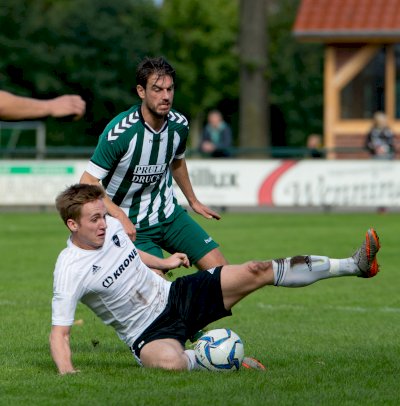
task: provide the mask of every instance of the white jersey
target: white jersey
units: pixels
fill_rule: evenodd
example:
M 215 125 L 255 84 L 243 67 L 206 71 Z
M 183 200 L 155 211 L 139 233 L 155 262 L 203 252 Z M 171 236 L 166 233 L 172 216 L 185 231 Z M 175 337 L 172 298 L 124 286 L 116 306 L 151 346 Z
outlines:
M 107 226 L 105 241 L 102 248 L 95 250 L 85 250 L 78 247 L 68 240 L 67 247 L 59 254 L 54 273 L 53 297 L 52 306 L 52 325 L 69 326 L 73 324 L 75 311 L 78 301 L 85 304 L 108 325 L 112 326 L 123 341 L 130 346 L 164 309 L 167 303 L 171 282 L 167 281 L 149 269 L 141 260 L 134 245 L 125 233 L 119 221 L 107 215 Z

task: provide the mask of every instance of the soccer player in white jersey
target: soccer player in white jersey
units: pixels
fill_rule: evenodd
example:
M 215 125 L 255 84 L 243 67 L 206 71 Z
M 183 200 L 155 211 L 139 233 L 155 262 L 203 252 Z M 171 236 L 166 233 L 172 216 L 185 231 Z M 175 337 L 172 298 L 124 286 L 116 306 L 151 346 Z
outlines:
M 178 278 L 174 282 L 168 281 L 148 268 L 145 264 L 162 269 L 168 269 L 189 264 L 186 255 L 177 253 L 166 259 L 161 259 L 145 253 L 139 253 L 118 220 L 107 215 L 103 190 L 100 186 L 82 184 L 70 186 L 57 197 L 56 206 L 71 234 L 66 247 L 58 257 L 54 274 L 52 309 L 52 326 L 50 337 L 51 354 L 60 374 L 77 373 L 72 361 L 70 342 L 70 329 L 73 323 L 76 306 L 79 300 L 88 306 L 104 323 L 113 327 L 121 340 L 125 342 L 141 365 L 148 367 L 176 370 L 190 370 L 198 367 L 193 350 L 185 349 L 185 343 L 193 334 L 208 324 L 231 314 L 231 308 L 251 292 L 268 285 L 291 287 L 305 286 L 323 279 L 347 276 L 374 277 L 379 270 L 376 255 L 380 247 L 378 236 L 373 229 L 368 230 L 363 244 L 351 257 L 343 259 L 333 259 L 323 256 L 298 256 L 290 258 L 264 261 L 252 261 L 239 265 L 226 265 Z
M 163 257 L 163 249 L 171 253 L 182 252 L 187 254 L 191 264 L 195 264 L 198 269 L 204 270 L 227 263 L 216 242 L 186 212 L 177 202 L 173 189 L 172 181 L 173 177 L 193 210 L 206 218 L 220 219 L 219 214 L 199 202 L 193 190 L 188 174 L 185 158 L 186 144 L 189 130 L 187 118 L 172 108 L 175 82 L 175 70 L 164 58 L 146 58 L 138 66 L 136 74 L 137 90 L 141 103 L 118 115 L 109 123 L 101 135 L 96 149 L 79 183 L 98 184 L 100 180 L 107 193 L 105 203 L 109 214 L 120 220 L 126 232 L 140 249 L 159 257 Z

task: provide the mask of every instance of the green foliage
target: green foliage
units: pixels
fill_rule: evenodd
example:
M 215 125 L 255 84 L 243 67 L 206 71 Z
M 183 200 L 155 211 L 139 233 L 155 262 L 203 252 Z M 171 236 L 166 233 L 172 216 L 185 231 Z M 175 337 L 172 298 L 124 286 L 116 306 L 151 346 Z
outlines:
M 15 0 L 2 3 L 0 10 L 0 88 L 22 95 L 46 98 L 65 93 L 80 93 L 87 102 L 87 113 L 83 120 L 75 121 L 48 119 L 47 124 L 50 145 L 94 145 L 107 122 L 116 114 L 138 101 L 134 88 L 136 63 L 146 55 L 153 56 L 162 54 L 168 58 L 177 70 L 177 87 L 175 107 L 185 113 L 191 120 L 200 119 L 208 109 L 218 107 L 227 115 L 235 130 L 238 126 L 239 73 L 238 40 L 239 0 L 215 0 L 208 2 L 197 0 L 164 0 L 161 6 L 156 6 L 152 0 Z M 287 145 L 303 145 L 308 133 L 322 133 L 322 45 L 301 44 L 296 41 L 291 32 L 299 0 L 270 1 L 268 20 L 270 101 L 283 117 Z M 273 109 L 272 121 L 277 120 Z
M 323 134 L 323 113 L 322 109 L 323 93 L 323 46 L 319 44 L 306 44 L 297 42 L 291 31 L 297 11 L 299 0 L 279 0 L 271 4 L 268 20 L 269 54 L 270 103 L 278 107 L 283 114 L 286 125 L 286 144 L 292 146 L 304 146 L 308 134 L 313 133 Z
M 135 71 L 137 62 L 148 54 L 158 54 L 160 41 L 158 10 L 151 0 L 131 0 L 127 1 L 97 0 L 48 1 L 44 0 L 16 0 L 1 8 L 0 23 L 2 30 L 0 37 L 0 53 L 2 57 L 0 63 L 0 82 L 3 89 L 14 91 L 19 94 L 44 98 L 58 95 L 62 93 L 79 93 L 88 102 L 88 110 L 84 120 L 71 126 L 61 125 L 59 121 L 49 120 L 50 137 L 58 144 L 79 145 L 96 141 L 85 138 L 83 134 L 99 135 L 106 123 L 117 113 L 128 108 L 135 100 Z
M 239 94 L 239 70 L 237 50 L 239 9 L 238 1 L 224 0 L 214 0 L 212 4 L 198 0 L 166 0 L 161 11 L 161 19 L 164 35 L 164 53 L 178 70 L 178 90 L 176 94 L 176 106 L 193 117 L 215 106 L 227 108 L 231 116 L 238 118 L 232 108 L 237 110 Z M 322 133 L 323 59 L 323 46 L 314 44 L 302 44 L 296 41 L 291 32 L 299 0 L 270 1 L 268 17 L 268 50 L 269 66 L 267 74 L 270 81 L 270 103 L 275 106 L 271 116 L 273 132 L 275 128 L 275 122 L 280 120 L 275 115 L 276 110 L 281 112 L 286 130 L 278 127 L 277 131 L 286 132 L 286 145 L 303 146 L 309 133 Z M 236 129 L 238 123 L 232 123 Z
M 373 224 L 381 234 L 382 248 L 380 259 L 382 270 L 375 279 L 339 278 L 320 282 L 306 288 L 290 289 L 269 287 L 250 295 L 234 308 L 233 316 L 214 323 L 214 327 L 230 327 L 244 339 L 246 353 L 257 357 L 267 365 L 267 373 L 243 370 L 230 374 L 183 372 L 178 373 L 141 369 L 135 363 L 129 351 L 110 328 L 105 326 L 84 306 L 78 305 L 76 317 L 84 324 L 73 326 L 71 340 L 74 362 L 82 372 L 78 375 L 61 377 L 57 375 L 48 350 L 48 336 L 51 320 L 52 271 L 58 253 L 65 245 L 68 230 L 54 213 L 0 213 L 0 243 L 2 255 L 0 294 L 1 317 L 0 340 L 0 405 L 180 405 L 338 405 L 397 405 L 400 352 L 398 341 L 400 325 L 398 254 L 398 228 L 399 214 L 326 214 L 228 213 L 218 222 L 196 218 L 222 246 L 223 252 L 231 262 L 242 262 L 252 258 L 259 259 L 311 252 L 340 257 L 349 255 L 360 243 L 366 228 Z M 93 347 L 92 340 L 100 341 Z
M 213 0 L 212 4 L 199 0 L 165 0 L 161 12 L 161 22 L 163 30 L 163 51 L 178 72 L 178 90 L 176 94 L 176 104 L 178 108 L 193 116 L 215 107 L 224 100 L 238 98 L 238 60 L 236 47 L 238 23 L 238 0 Z

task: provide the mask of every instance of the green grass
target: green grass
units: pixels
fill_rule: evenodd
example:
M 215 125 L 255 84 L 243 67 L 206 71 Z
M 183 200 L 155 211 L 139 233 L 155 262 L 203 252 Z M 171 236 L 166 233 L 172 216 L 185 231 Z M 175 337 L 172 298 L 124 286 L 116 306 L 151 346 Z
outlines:
M 238 333 L 245 343 L 246 353 L 257 357 L 268 366 L 267 374 L 244 370 L 230 374 L 199 372 L 170 372 L 142 369 L 136 365 L 125 345 L 119 341 L 112 329 L 101 324 L 91 312 L 80 304 L 75 318 L 84 320 L 83 325 L 73 327 L 71 344 L 75 366 L 81 370 L 81 375 L 59 377 L 48 352 L 48 339 L 51 317 L 52 273 L 56 257 L 65 244 L 67 231 L 55 213 L 19 214 L 1 213 L 0 218 L 1 275 L 0 292 L 0 405 L 228 405 L 399 405 L 398 381 L 400 374 L 400 274 L 398 270 L 398 214 L 225 214 L 220 222 L 202 220 L 196 217 L 221 245 L 223 252 L 232 263 L 309 253 L 341 257 L 350 255 L 361 242 L 366 228 L 372 225 L 379 231 L 383 248 L 380 257 L 382 271 L 375 279 L 341 278 L 321 282 L 303 289 L 265 288 L 248 297 L 234 308 L 234 316 L 214 323 L 213 327 L 229 327 Z M 100 341 L 96 347 L 92 346 L 92 340 Z

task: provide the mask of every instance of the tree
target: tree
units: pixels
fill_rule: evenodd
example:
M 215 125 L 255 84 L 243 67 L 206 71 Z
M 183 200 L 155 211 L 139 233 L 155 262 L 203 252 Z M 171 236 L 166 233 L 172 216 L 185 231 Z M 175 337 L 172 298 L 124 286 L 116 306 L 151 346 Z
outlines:
M 240 129 L 239 138 L 241 147 L 259 148 L 262 149 L 269 145 L 268 122 L 267 114 L 269 110 L 266 74 L 267 70 L 267 17 L 266 0 L 240 0 L 240 21 L 239 42 L 240 64 Z
M 82 95 L 87 102 L 87 113 L 83 120 L 66 125 L 58 120 L 47 120 L 48 137 L 53 144 L 64 145 L 90 145 L 96 143 L 97 138 L 84 137 L 87 134 L 98 136 L 108 121 L 116 114 L 128 108 L 138 99 L 134 90 L 136 64 L 147 54 L 154 55 L 160 53 L 159 11 L 151 0 L 129 0 L 125 1 L 103 0 L 78 0 L 62 2 L 51 0 L 13 0 L 0 9 L 0 55 L 1 88 L 22 94 L 41 98 L 52 97 L 61 93 L 77 93 Z
M 278 139 L 277 145 L 304 146 L 308 135 L 312 133 L 322 134 L 323 126 L 323 113 L 322 109 L 323 101 L 323 45 L 310 43 L 298 43 L 291 32 L 300 0 L 269 0 L 268 25 L 269 48 L 268 46 L 269 60 L 268 76 L 270 80 L 270 103 L 275 108 L 271 111 L 280 113 L 283 117 L 285 129 L 277 128 L 284 134 L 272 134 L 272 139 Z M 271 118 L 272 124 L 276 118 L 273 115 Z
M 237 28 L 237 0 L 213 0 L 212 3 L 199 0 L 165 0 L 161 9 L 161 21 L 163 33 L 163 53 L 177 70 L 177 91 L 175 97 L 175 106 L 189 116 L 191 125 L 191 139 L 193 147 L 197 147 L 199 134 L 206 111 L 219 106 L 222 102 L 228 100 L 237 100 L 238 94 L 237 85 L 238 81 L 237 74 L 238 61 L 236 48 Z
M 191 136 L 198 134 L 207 110 L 218 107 L 236 130 L 238 121 L 239 87 L 239 70 L 243 76 L 241 91 L 244 95 L 240 111 L 241 146 L 259 148 L 268 146 L 268 96 L 273 107 L 271 122 L 273 126 L 278 112 L 286 129 L 285 145 L 304 145 L 307 134 L 322 131 L 323 46 L 297 43 L 291 32 L 299 0 L 268 0 L 268 27 L 264 12 L 265 0 L 214 0 L 207 2 L 200 0 L 165 0 L 159 8 L 151 0 L 69 0 L 12 0 L 4 3 L 0 9 L 0 88 L 23 95 L 43 98 L 56 96 L 61 93 L 80 93 L 88 103 L 88 111 L 83 121 L 67 123 L 52 118 L 47 121 L 48 134 L 52 145 L 93 145 L 107 122 L 116 114 L 137 101 L 134 76 L 137 63 L 144 55 L 154 56 L 162 54 L 175 66 L 178 75 L 175 107 L 187 115 L 191 124 Z M 239 11 L 246 11 L 245 19 L 251 21 L 242 25 L 239 36 Z M 257 39 L 248 43 L 248 34 L 255 35 Z M 272 141 L 276 145 L 276 134 L 274 130 Z M 282 128 L 276 130 L 284 135 Z M 191 145 L 197 147 L 196 139 Z

